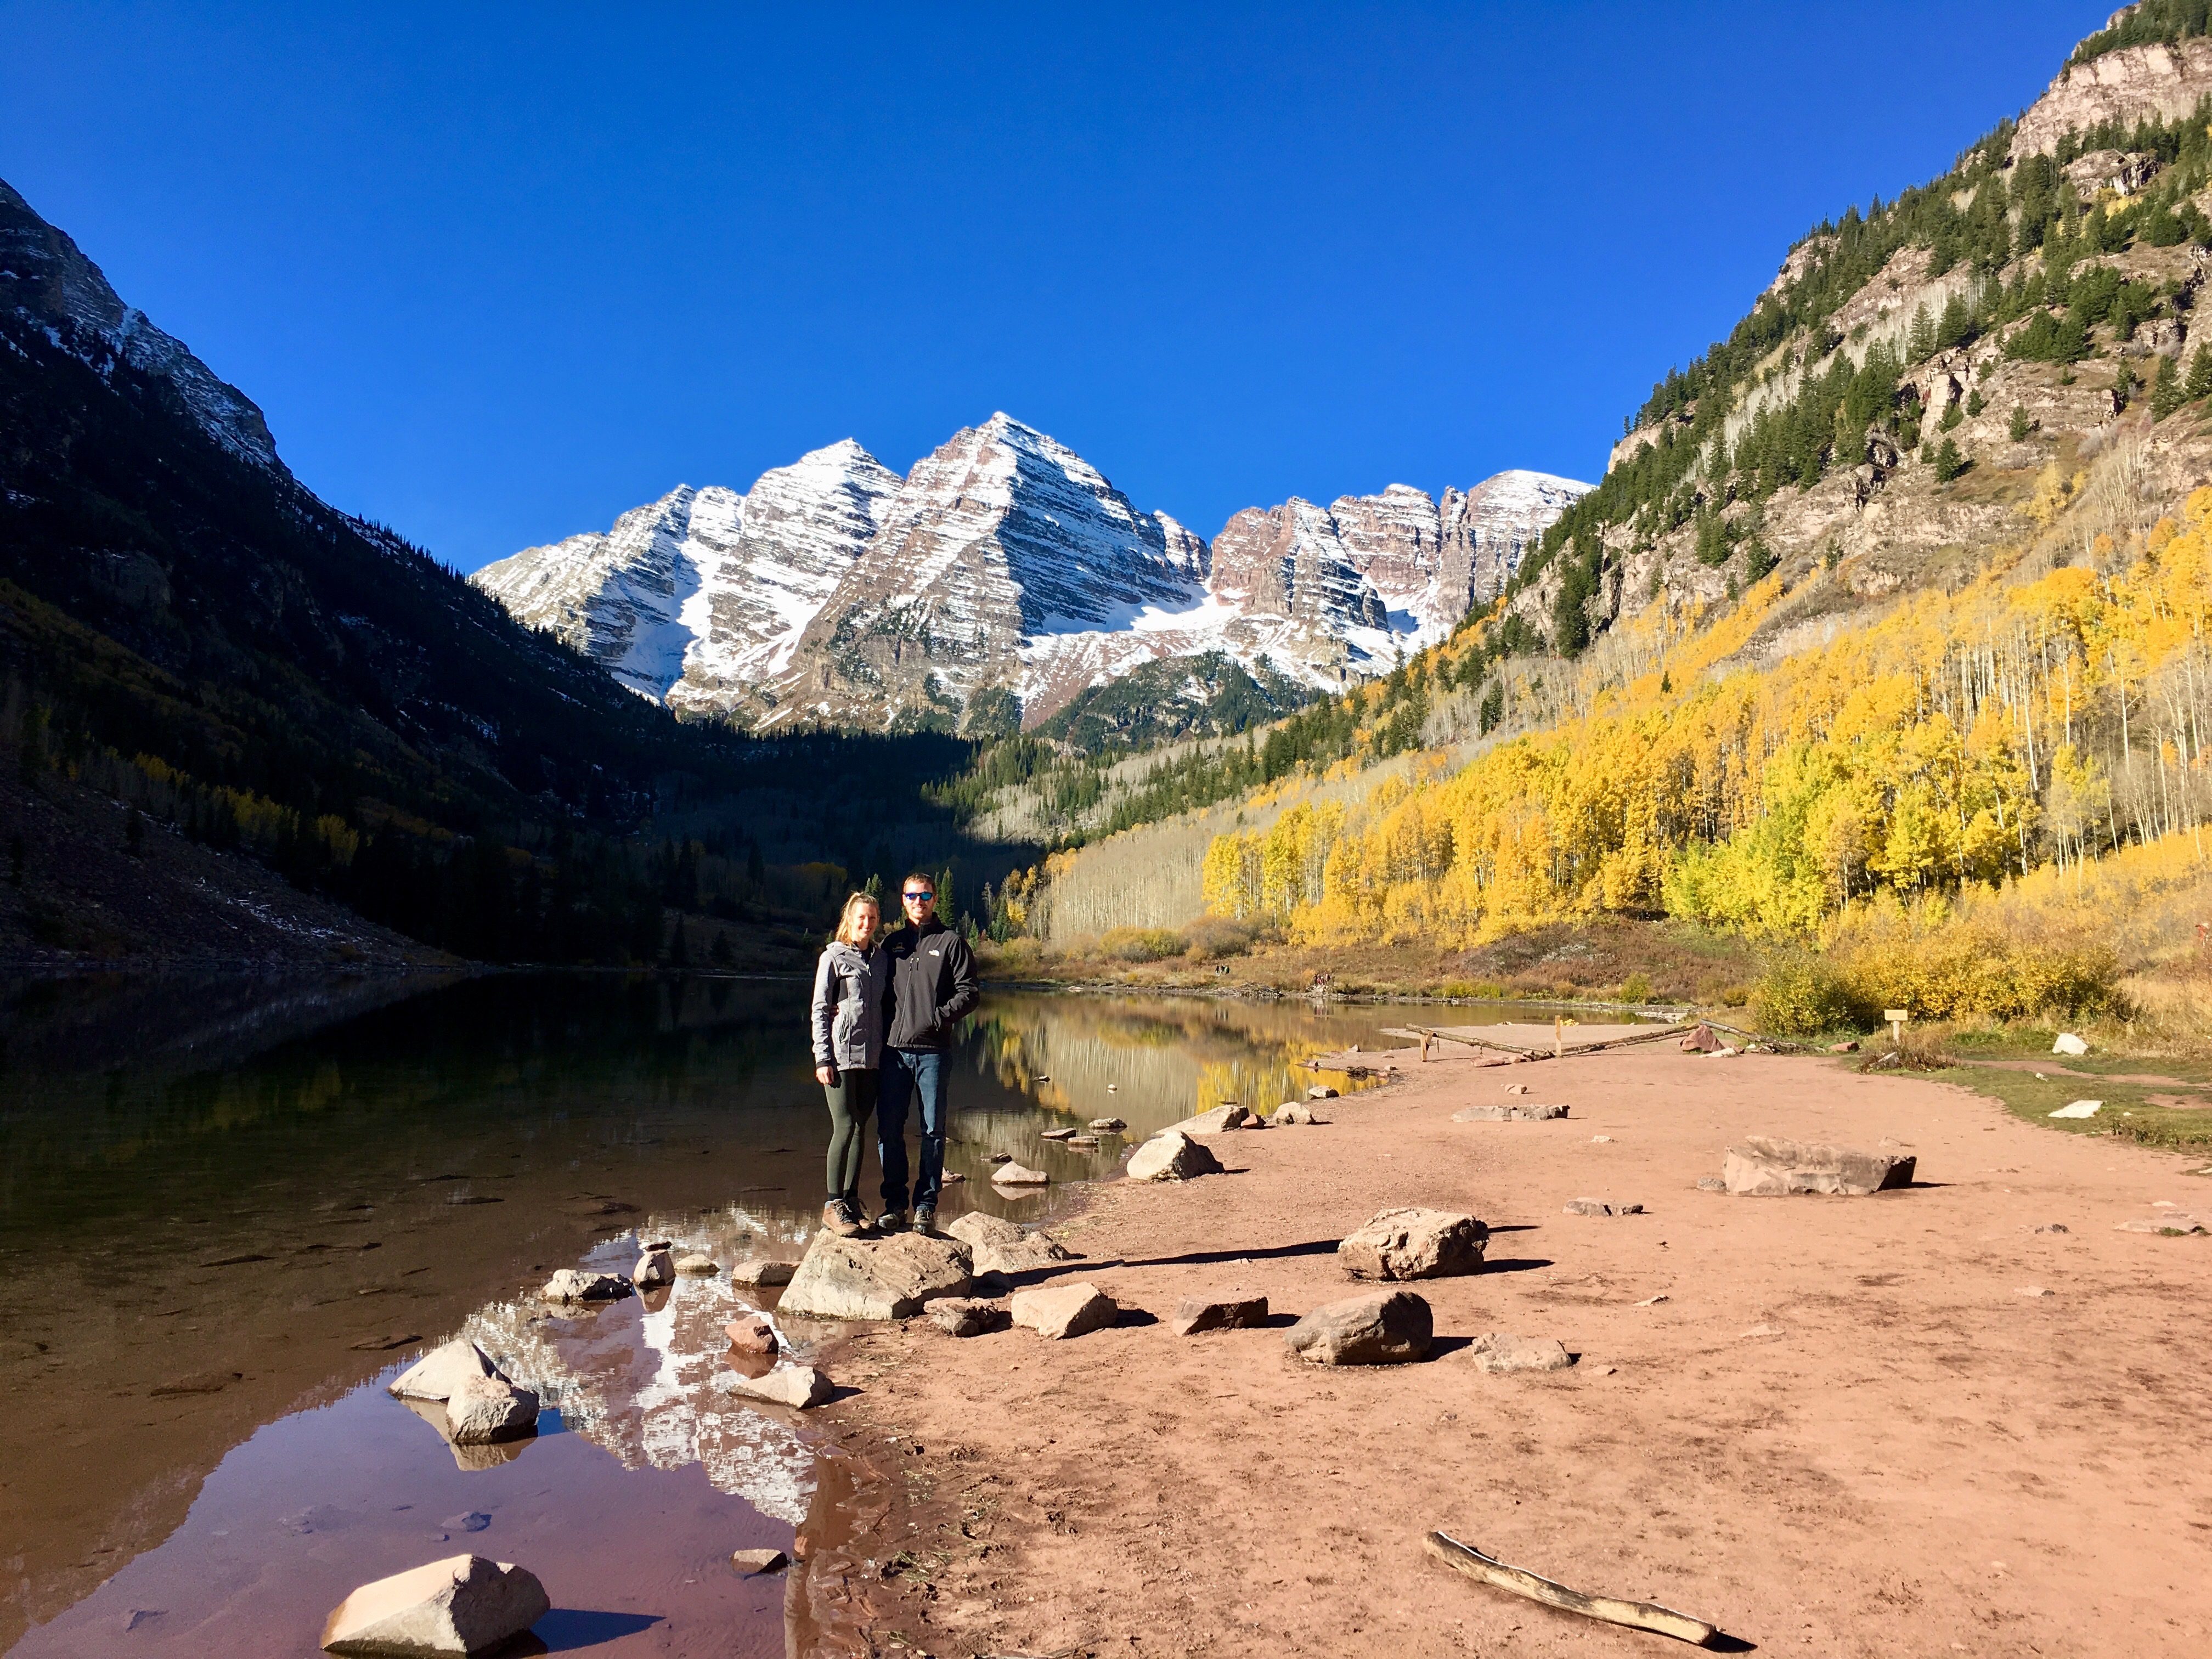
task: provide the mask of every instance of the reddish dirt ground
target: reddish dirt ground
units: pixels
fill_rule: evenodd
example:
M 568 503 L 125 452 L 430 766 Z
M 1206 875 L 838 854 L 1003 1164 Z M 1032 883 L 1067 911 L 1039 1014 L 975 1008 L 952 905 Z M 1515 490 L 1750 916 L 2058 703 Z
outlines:
M 1425 1556 L 1419 1540 L 1432 1527 L 1583 1590 L 1651 1599 L 1698 1616 L 1767 1654 L 2197 1656 L 2212 1651 L 2212 1425 L 2204 1330 L 2212 1239 L 2115 1231 L 2162 1199 L 2202 1208 L 2208 1188 L 2184 1160 L 2111 1140 L 2041 1130 L 1954 1086 L 1788 1056 L 1705 1059 L 1644 1048 L 1529 1066 L 1434 1062 L 1405 1082 L 1322 1107 L 1331 1124 L 1212 1137 L 1231 1173 L 1175 1186 L 1110 1185 L 1060 1235 L 1085 1255 L 1054 1277 L 1091 1279 L 1144 1318 L 1061 1343 L 1022 1330 L 956 1341 L 920 1321 L 854 1339 L 830 1362 L 860 1393 L 822 1413 L 885 1480 L 837 1511 L 854 1535 L 818 1541 L 804 1594 L 823 1608 L 855 1598 L 873 1607 L 854 1650 L 966 1655 L 1600 1653 L 1658 1650 L 1665 1638 L 1590 1623 L 1459 1578 Z M 1495 1229 L 1485 1273 L 1423 1284 L 1444 1352 L 1421 1364 L 1315 1369 L 1288 1356 L 1279 1328 L 1176 1338 L 1164 1321 L 1184 1294 L 1237 1285 L 1267 1294 L 1279 1319 L 1356 1292 L 1330 1249 L 1375 1211 L 1407 1204 L 1470 1210 Z M 1696 1189 L 1732 1140 L 1756 1132 L 1871 1146 L 1890 1136 L 1917 1153 L 1920 1185 L 1872 1197 L 1735 1198 Z M 1556 1374 L 1486 1375 L 1460 1346 L 1487 1331 L 1559 1338 L 1580 1361 Z M 1573 1109 L 1563 1121 L 1451 1123 L 1450 1112 L 1522 1082 Z M 1604 1219 L 1562 1214 L 1577 1195 L 1644 1203 L 1649 1214 Z

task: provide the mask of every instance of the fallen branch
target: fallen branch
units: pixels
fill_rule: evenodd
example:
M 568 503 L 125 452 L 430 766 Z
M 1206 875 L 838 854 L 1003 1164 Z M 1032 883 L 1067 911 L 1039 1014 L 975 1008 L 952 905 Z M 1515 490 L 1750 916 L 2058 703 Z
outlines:
M 1650 1029 L 1626 1036 L 1565 1046 L 1556 1054 L 1459 1036 L 1431 1029 L 1415 1027 L 1389 1029 L 1384 1035 L 1423 1036 L 1503 1053 L 1520 1060 L 1538 1060 L 1588 1054 L 1680 1036 L 1695 1028 L 1680 1024 Z
M 1440 1532 L 1430 1532 L 1424 1540 L 1427 1552 L 1455 1570 L 1480 1581 L 1545 1604 L 1604 1621 L 1670 1636 L 1698 1646 L 1708 1646 L 1718 1632 L 1715 1626 L 1652 1603 L 1584 1595 L 1534 1573 L 1503 1563 Z

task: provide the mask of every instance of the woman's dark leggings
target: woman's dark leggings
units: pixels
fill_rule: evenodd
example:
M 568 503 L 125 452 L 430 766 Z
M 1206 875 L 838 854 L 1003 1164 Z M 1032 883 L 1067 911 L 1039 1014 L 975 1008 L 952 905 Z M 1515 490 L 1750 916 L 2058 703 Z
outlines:
M 871 1131 L 878 1098 L 878 1073 L 872 1069 L 848 1068 L 836 1072 L 837 1081 L 824 1089 L 833 1127 L 827 1158 L 827 1185 L 829 1199 L 857 1200 L 865 1144 Z

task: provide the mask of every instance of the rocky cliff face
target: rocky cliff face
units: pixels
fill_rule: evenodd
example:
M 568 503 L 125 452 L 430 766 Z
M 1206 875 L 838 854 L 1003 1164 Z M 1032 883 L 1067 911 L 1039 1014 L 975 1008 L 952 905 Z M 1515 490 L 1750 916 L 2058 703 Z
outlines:
M 2086 131 L 2112 120 L 2129 125 L 2145 120 L 2171 121 L 2192 113 L 2200 100 L 2212 92 L 2212 40 L 2201 39 L 2125 47 L 2066 68 L 2018 122 L 2010 149 L 2014 159 L 2053 152 L 2068 131 Z
M 11 186 L 0 180 L 0 307 L 52 329 L 57 343 L 96 369 L 116 357 L 167 384 L 193 422 L 222 447 L 288 478 L 260 410 L 240 392 L 218 378 L 179 342 L 155 325 L 143 313 L 124 303 L 100 272 L 64 232 L 44 221 Z
M 518 616 L 587 650 L 635 690 L 688 713 L 726 716 L 764 730 L 817 722 L 878 729 L 927 725 L 974 731 L 1038 725 L 1081 694 L 1149 663 L 1218 656 L 1254 672 L 1333 690 L 1449 632 L 1474 600 L 1493 596 L 1528 544 L 1587 487 L 1541 474 L 1510 472 L 1437 501 L 1403 484 L 1324 508 L 1303 500 L 1236 514 L 1212 545 L 1164 514 L 1140 512 L 1087 461 L 1048 435 L 1001 414 L 952 438 L 899 479 L 850 441 L 765 475 L 746 493 L 685 487 L 598 532 L 517 554 L 474 578 Z

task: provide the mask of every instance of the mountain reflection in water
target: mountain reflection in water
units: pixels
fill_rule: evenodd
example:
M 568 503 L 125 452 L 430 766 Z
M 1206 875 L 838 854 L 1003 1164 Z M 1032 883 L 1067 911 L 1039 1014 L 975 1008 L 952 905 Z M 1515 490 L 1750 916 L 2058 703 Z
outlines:
M 671 1237 L 718 1259 L 799 1255 L 817 1218 L 827 1120 L 805 1043 L 805 982 L 509 974 L 470 980 L 267 985 L 125 981 L 0 989 L 0 1266 L 13 1290 L 0 1350 L 0 1388 L 40 1408 L 0 1415 L 9 1500 L 0 1517 L 0 1651 L 291 1654 L 311 1650 L 322 1615 L 355 1583 L 467 1548 L 524 1562 L 545 1579 L 567 1637 L 611 1652 L 683 1653 L 720 1626 L 720 1651 L 781 1650 L 781 1592 L 730 1572 L 730 1549 L 789 1540 L 809 1511 L 822 1455 L 792 1415 L 738 1404 L 717 1385 L 729 1364 L 720 1327 L 748 1301 L 725 1273 L 582 1314 L 545 1307 L 533 1293 L 556 1267 L 628 1270 L 641 1237 Z M 1030 1219 L 1062 1206 L 1069 1182 L 1109 1176 L 1143 1134 L 1227 1099 L 1267 1109 L 1314 1080 L 1297 1060 L 1354 1042 L 1377 1048 L 1402 1012 L 1182 999 L 991 993 L 957 1037 L 945 1218 L 970 1206 Z M 459 1332 L 472 1335 L 547 1400 L 547 1431 L 516 1453 L 456 1458 L 436 1429 L 381 1391 L 398 1363 Z M 1055 1185 L 1024 1196 L 991 1190 L 993 1152 L 1048 1171 Z M 1112 1115 L 1131 1127 L 1088 1149 L 1042 1139 L 1042 1131 Z M 479 1538 L 441 1523 L 475 1511 L 493 1516 Z

